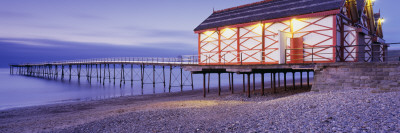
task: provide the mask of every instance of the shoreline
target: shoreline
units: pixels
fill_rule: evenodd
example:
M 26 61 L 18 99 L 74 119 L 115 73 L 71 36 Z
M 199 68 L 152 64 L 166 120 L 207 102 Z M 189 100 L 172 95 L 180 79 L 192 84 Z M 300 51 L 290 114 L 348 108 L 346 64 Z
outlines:
M 206 98 L 202 97 L 203 90 L 199 90 L 169 93 L 122 97 L 109 99 L 28 107 L 0 111 L 0 132 L 133 132 L 253 132 L 268 132 L 272 131 L 287 132 L 353 131 L 353 130 L 370 132 L 377 131 L 399 131 L 400 115 L 400 91 L 385 92 L 374 89 L 340 90 L 333 92 L 313 92 L 308 89 L 301 89 L 286 91 L 281 90 L 274 95 L 270 89 L 266 89 L 266 96 L 262 96 L 258 93 L 252 94 L 252 98 L 248 98 L 240 91 L 236 91 L 233 95 L 226 86 L 219 97 L 216 88 L 211 89 Z
M 96 101 L 103 100 L 118 98 L 125 97 L 132 97 L 148 95 L 152 95 L 165 94 L 169 92 L 159 92 L 159 93 L 139 95 L 115 96 L 117 97 L 98 99 L 93 99 L 88 97 L 84 98 L 66 100 L 54 101 L 44 103 L 40 103 L 34 104 L 36 103 L 31 103 L 24 105 L 20 105 L 16 106 L 10 105 L 12 107 L 3 108 L 5 109 L 0 108 L 0 112 L 9 110 L 29 107 L 33 107 L 51 105 L 62 104 L 80 102 Z M 243 83 L 242 85 L 242 80 L 236 80 L 236 82 L 234 85 L 235 92 L 242 92 L 241 87 L 242 89 Z M 261 82 L 257 81 L 261 79 L 256 79 L 256 81 L 255 85 L 256 89 L 261 87 Z M 266 81 L 265 84 L 266 90 L 272 88 L 268 88 L 271 86 L 271 81 Z M 292 79 L 287 79 L 288 87 L 292 86 Z M 223 91 L 229 88 L 229 86 L 227 85 L 223 85 L 222 87 L 221 85 L 222 91 Z M 303 81 L 303 86 L 307 86 L 306 78 L 304 78 Z M 211 85 L 210 90 L 216 90 L 217 92 L 217 87 L 212 87 Z M 296 83 L 299 84 L 299 82 L 300 78 L 296 78 Z M 251 81 L 251 91 L 253 91 L 253 84 Z M 280 84 L 282 88 L 283 86 L 283 80 L 281 79 L 282 80 Z M 193 89 L 196 90 L 203 90 L 202 86 L 201 88 Z M 182 93 L 179 91 L 175 91 L 177 92 L 170 92 L 173 93 Z M 314 77 L 310 77 L 310 81 L 312 81 Z M 226 81 L 222 80 L 220 81 L 226 83 Z M 278 87 L 278 82 L 276 82 L 276 86 Z M 193 91 L 188 89 L 184 91 Z M 310 82 L 310 85 L 312 85 L 312 82 Z M 247 83 L 247 80 L 246 78 L 246 83 Z M 207 85 L 206 83 L 206 87 L 207 89 Z M 247 91 L 247 88 L 246 87 L 246 91 Z M 6 104 L 5 107 L 7 106 Z

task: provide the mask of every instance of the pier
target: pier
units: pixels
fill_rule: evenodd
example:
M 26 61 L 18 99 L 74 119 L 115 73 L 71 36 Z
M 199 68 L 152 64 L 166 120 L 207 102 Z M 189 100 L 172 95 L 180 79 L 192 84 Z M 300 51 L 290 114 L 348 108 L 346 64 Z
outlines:
M 296 89 L 296 80 L 295 73 L 300 73 L 300 87 L 303 87 L 303 74 L 307 75 L 307 83 L 304 87 L 311 87 L 310 82 L 310 72 L 312 72 L 315 64 L 301 64 L 293 65 L 289 64 L 277 65 L 222 65 L 218 66 L 214 65 L 199 65 L 197 56 L 183 56 L 179 58 L 172 58 L 132 57 L 114 58 L 92 59 L 38 63 L 30 64 L 10 65 L 10 74 L 14 74 L 35 77 L 50 79 L 58 79 L 71 81 L 76 76 L 79 83 L 83 77 L 88 83 L 92 84 L 92 80 L 95 80 L 102 85 L 109 84 L 118 85 L 121 87 L 127 83 L 133 86 L 135 80 L 140 82 L 141 88 L 146 84 L 152 84 L 154 89 L 157 84 L 161 84 L 166 88 L 168 83 L 168 92 L 171 92 L 171 87 L 179 87 L 183 92 L 183 87 L 188 86 L 194 89 L 193 80 L 193 74 L 202 74 L 203 78 L 203 82 L 204 98 L 210 91 L 210 78 L 211 74 L 218 74 L 218 95 L 221 95 L 221 74 L 228 74 L 227 84 L 229 82 L 229 91 L 235 93 L 234 85 L 235 81 L 243 80 L 243 93 L 249 97 L 258 90 L 262 96 L 265 92 L 265 78 L 266 74 L 270 74 L 271 88 L 275 94 L 278 87 L 284 87 L 285 91 L 292 89 Z M 261 75 L 260 83 L 262 88 L 256 88 L 256 75 Z M 287 74 L 291 74 L 293 78 L 289 87 L 288 83 Z M 234 74 L 241 75 L 244 78 L 239 80 L 234 78 Z M 169 76 L 169 81 L 166 81 L 166 76 Z M 283 73 L 283 80 L 280 78 Z M 169 68 L 169 73 L 165 72 Z

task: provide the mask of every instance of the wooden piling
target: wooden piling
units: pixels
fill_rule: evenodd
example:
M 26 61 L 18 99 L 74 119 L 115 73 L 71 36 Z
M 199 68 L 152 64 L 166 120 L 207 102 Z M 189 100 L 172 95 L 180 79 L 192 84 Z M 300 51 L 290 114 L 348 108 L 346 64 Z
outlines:
M 245 74 L 243 74 L 243 93 L 245 93 L 245 87 L 246 89 L 245 85 L 246 81 L 245 83 Z
M 292 74 L 293 82 L 293 90 L 297 89 L 296 88 L 295 79 L 295 72 L 293 70 Z
M 210 77 L 211 73 L 208 73 L 208 93 L 210 93 Z
M 262 89 L 261 95 L 264 96 L 265 94 L 265 90 L 264 77 L 264 73 L 261 73 L 261 91 Z
M 155 70 L 155 65 L 153 65 L 153 88 L 155 88 L 155 79 L 156 81 L 155 77 L 156 69 Z
M 286 92 L 287 90 L 287 72 L 284 72 L 284 88 Z
M 248 75 L 248 88 L 247 86 L 248 90 L 248 93 L 247 91 L 248 98 L 252 97 L 250 95 L 251 91 L 250 93 L 250 86 L 251 88 L 250 83 L 251 85 L 250 78 L 250 73 L 248 73 L 247 77 Z
M 221 93 L 221 78 L 220 77 L 221 73 L 218 73 L 218 94 L 220 97 Z
M 253 73 L 253 95 L 255 92 L 255 73 Z
M 310 83 L 309 80 L 310 82 L 309 73 L 311 71 L 307 71 L 307 87 L 310 88 Z
M 300 89 L 304 88 L 303 87 L 303 73 L 304 72 L 300 71 Z
M 203 96 L 205 99 L 206 95 L 206 84 L 205 73 L 203 73 Z
M 232 83 L 231 90 L 233 95 L 234 93 L 234 73 L 231 73 L 231 77 L 232 75 L 231 80 L 231 85 Z
M 274 71 L 273 76 L 273 89 L 274 93 L 277 93 L 276 82 L 276 74 Z
M 183 69 L 184 68 L 180 67 L 180 77 L 181 83 L 180 85 L 181 89 L 181 93 L 183 90 Z

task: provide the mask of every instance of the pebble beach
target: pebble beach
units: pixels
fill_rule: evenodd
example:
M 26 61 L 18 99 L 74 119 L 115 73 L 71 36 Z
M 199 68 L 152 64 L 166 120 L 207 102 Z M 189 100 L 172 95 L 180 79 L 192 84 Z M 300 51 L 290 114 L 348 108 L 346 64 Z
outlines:
M 286 91 L 282 90 L 275 94 L 268 90 L 265 97 L 256 92 L 251 98 L 247 98 L 244 93 L 237 92 L 233 95 L 226 89 L 220 97 L 214 88 L 204 99 L 202 95 L 202 90 L 189 91 L 180 93 L 172 93 L 138 96 L 125 97 L 96 101 L 77 102 L 11 109 L 0 111 L 0 132 L 353 132 L 357 133 L 368 132 L 400 132 L 400 90 L 396 89 L 387 90 L 373 89 L 342 90 L 327 92 L 314 92 L 307 89 L 301 89 Z

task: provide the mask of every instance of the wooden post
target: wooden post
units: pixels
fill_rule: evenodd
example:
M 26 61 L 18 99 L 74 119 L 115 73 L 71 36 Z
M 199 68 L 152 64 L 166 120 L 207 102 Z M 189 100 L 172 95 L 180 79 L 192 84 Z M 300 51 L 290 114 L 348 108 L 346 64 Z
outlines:
M 104 64 L 104 68 L 103 73 L 104 74 L 103 79 L 103 87 L 106 82 L 106 74 L 107 64 Z
M 264 92 L 265 87 L 264 80 L 264 73 L 261 73 L 261 87 L 262 91 L 261 95 L 264 96 L 265 94 L 265 90 Z
M 169 85 L 169 92 L 171 92 L 171 86 L 172 80 L 171 82 L 172 78 L 172 66 L 170 66 L 170 72 Z
M 245 83 L 245 74 L 243 74 L 243 93 L 245 93 L 245 87 L 246 89 L 245 85 L 246 81 Z
M 295 72 L 293 70 L 292 74 L 293 78 L 293 89 L 295 90 L 296 89 L 295 80 Z
M 155 69 L 155 65 L 153 65 L 153 88 L 155 88 L 155 76 L 156 70 Z
M 131 87 L 133 87 L 133 64 L 131 64 Z M 164 88 L 165 88 L 165 87 L 164 86 Z
M 203 73 L 203 96 L 205 99 L 206 95 L 206 82 L 205 79 L 206 81 L 205 77 L 205 73 Z
M 143 63 L 141 66 L 141 87 L 143 91 L 144 81 L 144 76 L 145 66 Z
M 72 65 L 69 65 L 69 72 L 70 70 L 69 77 L 69 81 L 71 81 L 72 71 Z
M 114 74 L 113 72 L 114 76 L 114 87 L 115 85 L 115 64 L 113 64 L 114 68 Z
M 232 83 L 231 90 L 233 95 L 234 93 L 234 73 L 231 73 L 231 77 L 232 75 L 231 80 L 231 85 Z
M 300 71 L 300 87 L 302 90 L 303 86 L 303 73 L 304 72 Z
M 220 77 L 221 73 L 218 73 L 218 94 L 220 97 L 221 93 L 221 78 Z
M 120 77 L 120 89 L 122 87 L 123 73 L 123 64 L 121 64 Z
M 210 93 L 210 77 L 211 73 L 208 73 L 208 93 Z
M 181 69 L 181 93 L 183 90 L 183 77 L 182 66 Z
M 309 76 L 309 72 L 311 71 L 307 71 L 307 85 L 309 89 L 310 87 L 310 86 L 309 79 L 310 79 Z
M 253 73 L 253 95 L 255 92 L 255 73 Z
M 100 77 L 99 75 L 100 83 L 102 83 L 102 64 L 99 64 L 99 69 Z M 103 80 L 103 82 L 104 82 L 104 81 Z
M 281 87 L 280 82 L 280 73 L 279 72 L 277 73 L 278 77 L 278 87 L 280 88 Z
M 166 84 L 165 71 L 165 66 L 161 66 L 163 67 L 163 79 L 164 91 L 165 91 Z
M 247 77 L 248 75 L 248 91 L 247 95 L 248 93 L 248 98 L 250 98 L 250 92 L 251 94 L 250 89 L 251 86 L 249 85 L 251 84 L 250 79 L 250 73 L 248 73 Z
M 228 73 L 229 86 L 229 90 L 231 90 L 231 75 L 232 74 Z
M 271 71 L 270 75 L 271 75 L 270 79 L 271 83 L 271 88 L 273 88 L 273 73 Z
M 274 93 L 277 93 L 276 86 L 276 73 L 274 71 L 273 76 L 273 87 Z
M 191 85 L 193 91 L 194 89 L 193 76 L 193 75 L 191 72 Z
M 287 72 L 284 72 L 284 88 L 286 92 L 287 90 L 287 80 L 286 76 Z

